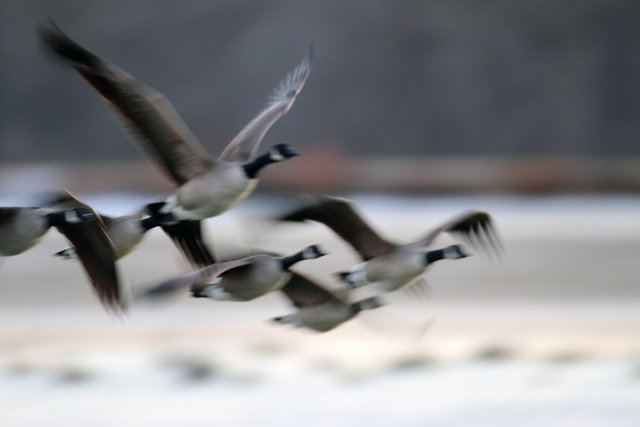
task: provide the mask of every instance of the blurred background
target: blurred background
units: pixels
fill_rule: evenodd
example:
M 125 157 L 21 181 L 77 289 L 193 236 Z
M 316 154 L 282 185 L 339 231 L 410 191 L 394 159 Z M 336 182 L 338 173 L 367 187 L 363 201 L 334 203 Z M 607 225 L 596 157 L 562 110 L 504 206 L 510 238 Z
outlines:
M 224 303 L 187 299 L 162 307 L 133 307 L 125 318 L 109 317 L 94 298 L 78 265 L 50 257 L 67 244 L 55 231 L 27 253 L 0 262 L 0 425 L 255 425 L 499 425 L 637 425 L 640 420 L 640 265 L 640 120 L 640 4 L 632 1 L 385 1 L 109 1 L 0 1 L 0 206 L 30 206 L 49 190 L 66 188 L 105 214 L 125 214 L 167 195 L 171 184 L 142 157 L 114 120 L 104 102 L 77 74 L 46 55 L 39 46 L 36 27 L 52 18 L 72 39 L 166 95 L 204 145 L 215 155 L 261 110 L 272 88 L 314 47 L 313 74 L 289 113 L 277 122 L 264 138 L 261 151 L 278 142 L 293 145 L 304 155 L 265 170 L 255 194 L 232 211 L 207 221 L 207 234 L 219 256 L 255 247 L 286 252 L 321 242 L 332 255 L 299 268 L 333 288 L 331 274 L 358 262 L 352 251 L 320 225 L 267 225 L 261 220 L 292 195 L 302 192 L 342 195 L 355 200 L 362 215 L 387 237 L 405 243 L 467 208 L 485 209 L 494 216 L 508 255 L 501 263 L 480 256 L 435 266 L 427 275 L 432 297 L 421 301 L 404 292 L 388 296 L 389 304 L 323 335 L 280 327 L 266 320 L 293 310 L 279 294 L 246 303 Z M 139 249 L 118 263 L 125 288 L 132 289 L 189 269 L 163 233 L 151 231 Z

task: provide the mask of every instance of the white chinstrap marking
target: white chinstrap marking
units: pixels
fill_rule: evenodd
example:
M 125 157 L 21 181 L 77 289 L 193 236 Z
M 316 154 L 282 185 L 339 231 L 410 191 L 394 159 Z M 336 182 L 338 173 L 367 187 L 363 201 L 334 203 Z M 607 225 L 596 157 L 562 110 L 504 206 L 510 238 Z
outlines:
M 358 287 L 366 285 L 368 282 L 366 275 L 365 269 L 366 267 L 366 263 L 361 263 L 352 267 L 347 278 L 348 282 L 354 286 Z
M 285 158 L 280 152 L 277 148 L 272 148 L 271 150 L 270 148 L 270 153 L 269 155 L 270 159 L 276 162 L 279 162 L 285 160 Z

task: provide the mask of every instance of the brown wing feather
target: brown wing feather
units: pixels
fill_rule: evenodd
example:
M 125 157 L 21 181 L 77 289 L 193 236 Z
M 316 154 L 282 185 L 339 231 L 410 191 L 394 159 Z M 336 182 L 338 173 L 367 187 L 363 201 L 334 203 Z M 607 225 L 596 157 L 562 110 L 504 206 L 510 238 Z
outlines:
M 284 215 L 278 220 L 301 222 L 308 220 L 322 223 L 331 229 L 354 248 L 365 261 L 389 253 L 395 249 L 396 245 L 380 237 L 362 218 L 354 209 L 352 203 L 344 199 L 329 197 L 317 197 L 315 203 Z
M 115 311 L 124 309 L 124 301 L 121 294 L 115 262 L 117 258 L 112 244 L 107 234 L 105 226 L 91 207 L 81 202 L 70 193 L 66 192 L 54 203 L 58 206 L 64 206 L 68 208 L 77 207 L 83 207 L 90 210 L 96 214 L 96 220 L 78 223 L 68 223 L 57 225 L 58 231 L 66 237 L 74 247 L 77 255 L 99 299 L 104 306 Z
M 292 273 L 292 277 L 281 290 L 294 305 L 298 308 L 308 306 L 319 305 L 334 301 L 335 302 L 342 302 L 336 296 L 316 283 L 305 277 L 297 273 Z
M 102 225 L 98 221 L 73 224 L 58 225 L 57 229 L 71 242 L 80 261 L 89 278 L 98 297 L 104 306 L 114 310 L 124 308 L 124 302 L 120 290 L 117 272 L 115 264 L 116 258 L 115 251 Z
M 181 221 L 176 224 L 170 225 L 163 225 L 162 228 L 165 232 L 172 240 L 183 254 L 194 267 L 204 267 L 215 263 L 215 258 L 207 246 L 202 236 L 202 225 L 201 221 Z
M 228 145 L 220 155 L 219 159 L 227 161 L 235 161 L 245 163 L 252 160 L 261 141 L 266 133 L 277 120 L 288 112 L 304 85 L 310 74 L 312 51 L 308 56 L 292 71 L 278 85 L 271 94 L 268 105 L 248 124 L 240 132 Z
M 429 246 L 441 232 L 448 232 L 457 235 L 474 247 L 499 256 L 503 253 L 503 248 L 501 242 L 496 233 L 492 218 L 487 212 L 476 210 L 466 212 L 448 221 L 429 232 L 426 236 L 414 244 L 421 247 Z
M 206 171 L 214 161 L 187 127 L 166 97 L 149 87 L 137 81 L 127 73 L 86 50 L 72 40 L 53 24 L 40 30 L 40 36 L 45 46 L 59 57 L 70 63 L 83 78 L 100 93 L 117 114 L 125 128 L 133 137 L 140 149 L 154 162 L 178 185 Z

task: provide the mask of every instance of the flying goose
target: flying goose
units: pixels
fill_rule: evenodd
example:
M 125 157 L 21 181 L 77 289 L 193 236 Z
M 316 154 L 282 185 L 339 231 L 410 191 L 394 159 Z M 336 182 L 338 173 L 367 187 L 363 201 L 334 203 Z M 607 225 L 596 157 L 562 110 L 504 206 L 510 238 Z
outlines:
M 142 211 L 126 215 L 114 217 L 103 215 L 99 215 L 106 228 L 107 233 L 114 247 L 117 259 L 124 257 L 138 247 L 147 231 L 162 225 L 157 219 L 147 215 Z M 173 225 L 167 225 L 163 227 L 177 245 L 181 251 L 194 266 L 204 267 L 216 261 L 202 238 L 200 225 L 192 221 L 183 221 Z M 74 248 L 68 248 L 53 254 L 66 259 L 76 258 Z
M 472 244 L 498 254 L 502 247 L 495 233 L 490 215 L 482 211 L 468 211 L 438 226 L 421 239 L 409 244 L 396 244 L 382 238 L 358 214 L 349 200 L 330 197 L 316 197 L 311 204 L 280 216 L 279 220 L 301 222 L 308 220 L 319 222 L 330 228 L 341 238 L 353 247 L 364 262 L 356 265 L 350 271 L 337 273 L 339 278 L 352 287 L 357 287 L 376 282 L 382 291 L 390 292 L 405 287 L 424 273 L 429 266 L 442 259 L 457 259 L 469 256 L 459 244 L 435 250 L 427 250 L 439 234 L 446 232 L 459 235 Z
M 141 151 L 171 179 L 177 188 L 164 202 L 149 204 L 149 213 L 162 220 L 164 224 L 173 224 L 177 221 L 198 221 L 221 214 L 234 206 L 248 196 L 256 186 L 259 171 L 268 164 L 282 161 L 297 155 L 294 149 L 284 143 L 276 145 L 265 155 L 255 158 L 258 147 L 265 133 L 282 116 L 287 113 L 306 82 L 311 68 L 311 51 L 296 68 L 287 75 L 273 91 L 265 108 L 236 135 L 217 158 L 209 154 L 184 123 L 168 99 L 160 93 L 138 81 L 122 70 L 81 47 L 62 32 L 54 23 L 47 27 L 40 28 L 40 37 L 47 48 L 68 63 L 90 84 L 96 89 L 114 111 Z
M 291 278 L 281 291 L 297 309 L 294 313 L 271 319 L 277 323 L 290 324 L 296 327 L 304 327 L 321 332 L 326 332 L 353 318 L 361 311 L 381 307 L 384 303 L 377 297 L 371 297 L 352 303 L 347 302 L 346 298 L 343 298 L 336 293 L 330 291 L 300 274 L 293 272 Z
M 73 244 L 83 267 L 99 299 L 105 307 L 115 311 L 123 308 L 115 263 L 116 258 L 114 249 L 101 221 L 93 209 L 77 199 L 70 193 L 66 191 L 43 207 L 0 207 L 0 256 L 11 256 L 20 254 L 37 244 L 50 228 L 54 227 Z
M 216 263 L 204 268 L 165 281 L 151 288 L 140 295 L 138 299 L 145 299 L 168 296 L 189 287 L 194 297 L 203 297 L 223 301 L 248 301 L 282 288 L 290 278 L 292 273 L 288 270 L 295 264 L 304 260 L 319 258 L 326 254 L 316 245 L 312 245 L 299 252 L 289 256 L 281 257 L 268 254 L 260 254 L 229 261 Z

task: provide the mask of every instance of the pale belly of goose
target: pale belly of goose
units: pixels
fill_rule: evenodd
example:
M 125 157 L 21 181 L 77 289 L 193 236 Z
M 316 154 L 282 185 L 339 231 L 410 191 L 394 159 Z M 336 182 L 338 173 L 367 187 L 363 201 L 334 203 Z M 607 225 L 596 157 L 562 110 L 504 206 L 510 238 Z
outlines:
M 241 167 L 237 164 L 218 164 L 211 172 L 199 178 L 190 180 L 177 189 L 174 199 L 168 201 L 177 205 L 171 211 L 177 219 L 198 220 L 219 215 L 230 209 L 243 200 L 253 191 L 257 184 L 258 179 L 249 179 Z
M 373 259 L 361 265 L 367 281 L 371 283 L 376 282 L 378 288 L 387 292 L 391 292 L 399 289 L 409 284 L 425 272 L 427 268 L 424 261 L 424 255 L 421 253 L 397 253 Z
M 267 268 L 260 268 L 258 273 L 253 265 L 250 269 L 240 269 L 236 271 L 231 270 L 220 277 L 212 284 L 212 288 L 207 290 L 209 297 L 217 300 L 238 301 L 248 301 L 264 295 L 272 291 L 279 290 L 287 283 L 291 276 L 290 272 L 284 271 L 274 265 Z
M 133 251 L 141 242 L 144 235 L 144 231 L 138 219 L 125 218 L 116 220 L 108 226 L 107 231 L 110 238 L 111 239 L 118 259 L 123 257 Z

